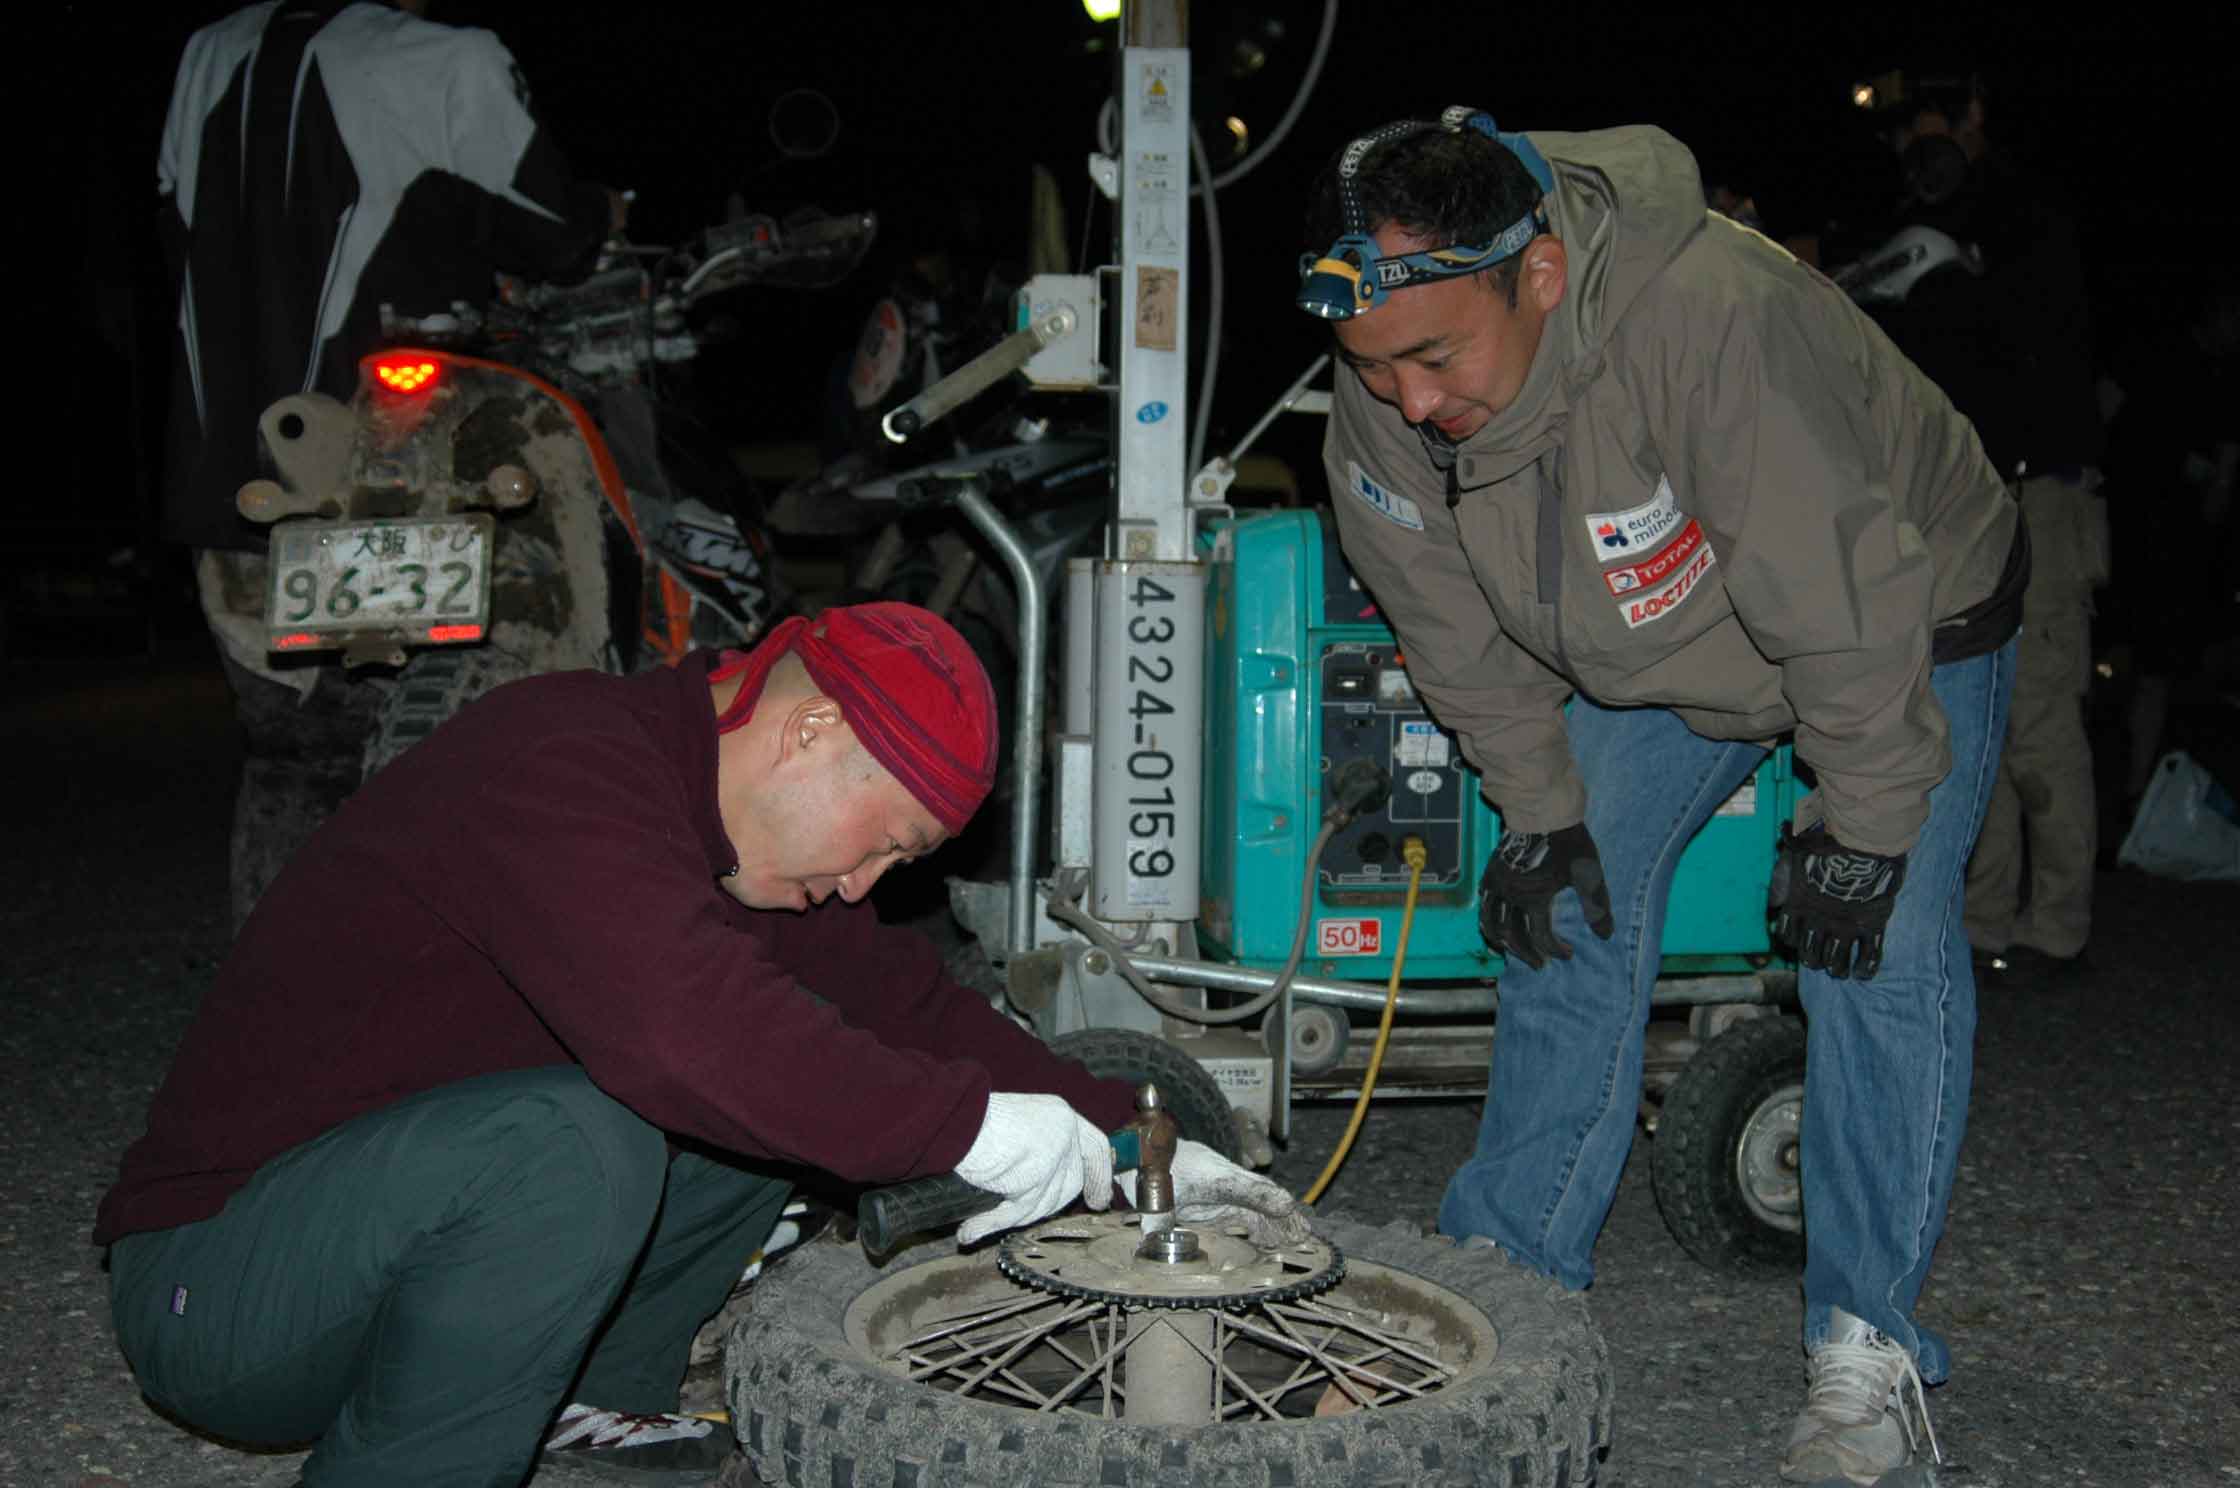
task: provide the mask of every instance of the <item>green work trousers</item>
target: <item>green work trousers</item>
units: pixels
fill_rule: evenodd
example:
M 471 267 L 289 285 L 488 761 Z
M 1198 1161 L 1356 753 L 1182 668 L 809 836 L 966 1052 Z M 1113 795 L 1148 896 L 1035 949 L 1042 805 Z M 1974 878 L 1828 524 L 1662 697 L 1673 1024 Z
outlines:
M 2025 597 L 2011 707 L 1999 772 L 1965 880 L 1965 930 L 1973 948 L 1996 953 L 2019 947 L 2066 959 L 2079 953 L 2088 941 L 2097 847 L 2097 807 L 2084 704 L 2092 666 L 2090 627 L 2092 588 L 2106 579 L 2106 541 L 2099 503 L 2088 485 L 2049 477 L 2024 481 L 2020 495 L 2030 534 L 2032 571 Z
M 789 1181 L 690 1153 L 671 1154 L 665 1135 L 595 1088 L 580 1068 L 568 1066 L 482 1076 L 431 1090 L 355 1119 L 266 1163 L 214 1218 L 119 1239 L 111 1250 L 112 1304 L 120 1345 L 149 1399 L 212 1435 L 251 1444 L 317 1443 L 304 1471 L 312 1488 L 411 1484 L 421 1488 L 513 1488 L 530 1472 L 553 1415 L 570 1400 L 633 1413 L 674 1410 L 695 1329 L 718 1309 L 781 1213 Z

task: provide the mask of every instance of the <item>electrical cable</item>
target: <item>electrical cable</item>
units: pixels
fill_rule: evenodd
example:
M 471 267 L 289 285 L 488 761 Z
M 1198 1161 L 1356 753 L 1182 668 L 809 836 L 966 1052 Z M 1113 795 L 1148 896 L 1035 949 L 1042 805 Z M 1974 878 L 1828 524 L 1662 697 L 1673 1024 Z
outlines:
M 1428 856 L 1426 843 L 1420 837 L 1410 836 L 1403 841 L 1402 854 L 1412 872 L 1379 1029 L 1347 1129 L 1315 1183 L 1302 1197 L 1302 1202 L 1311 1206 L 1320 1198 L 1348 1156 L 1363 1123 L 1389 1041 L 1422 876 Z
M 1328 814 L 1308 853 L 1298 924 L 1287 961 L 1270 987 L 1237 1007 L 1222 1009 L 1200 1009 L 1172 1001 L 1157 991 L 1128 957 L 1128 951 L 1100 923 L 1080 909 L 1072 898 L 1061 899 L 1054 893 L 1047 906 L 1050 917 L 1077 930 L 1113 958 L 1116 968 L 1135 991 L 1159 1010 L 1184 1021 L 1207 1025 L 1226 1025 L 1244 1022 L 1264 1011 L 1284 994 L 1302 962 L 1310 921 L 1316 867 L 1329 840 L 1351 816 Z
M 1216 199 L 1217 192 L 1243 178 L 1282 143 L 1298 119 L 1322 71 L 1336 27 L 1339 0 L 1326 0 L 1323 23 L 1304 75 L 1283 115 L 1262 145 L 1221 176 L 1215 176 L 1194 120 L 1189 127 L 1194 170 L 1200 183 L 1192 186 L 1189 194 L 1203 198 L 1207 242 L 1207 273 L 1210 277 L 1207 344 L 1194 411 L 1186 471 L 1193 476 L 1204 466 L 1213 394 L 1223 341 L 1224 283 L 1223 242 Z M 1100 151 L 1109 156 L 1116 150 L 1117 98 L 1108 96 L 1097 117 L 1096 136 Z
M 1335 33 L 1339 6 L 1338 0 L 1326 0 L 1323 24 L 1301 82 L 1286 110 L 1263 144 L 1220 177 L 1210 178 L 1212 190 L 1222 190 L 1240 180 L 1276 150 L 1299 118 L 1324 66 Z
M 1218 191 L 1242 179 L 1275 152 L 1299 119 L 1325 65 L 1337 25 L 1339 0 L 1325 0 L 1323 24 L 1299 85 L 1286 109 L 1263 143 L 1220 177 L 1208 176 L 1190 189 L 1194 195 L 1208 188 Z M 1100 152 L 1110 157 L 1116 149 L 1116 118 L 1119 100 L 1109 95 L 1100 109 L 1095 131 Z

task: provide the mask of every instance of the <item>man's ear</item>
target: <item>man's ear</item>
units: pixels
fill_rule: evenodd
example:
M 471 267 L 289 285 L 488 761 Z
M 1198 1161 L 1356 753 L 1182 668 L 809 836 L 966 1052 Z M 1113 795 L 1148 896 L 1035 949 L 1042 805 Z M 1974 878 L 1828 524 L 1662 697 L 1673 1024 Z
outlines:
M 787 713 L 778 740 L 781 761 L 821 748 L 830 749 L 835 735 L 846 726 L 841 704 L 830 696 L 817 695 L 798 701 Z
M 1568 272 L 1567 252 L 1561 239 L 1545 233 L 1535 238 L 1524 251 L 1524 261 L 1521 272 L 1523 293 L 1527 295 L 1542 314 L 1552 311 L 1562 300 L 1567 290 Z

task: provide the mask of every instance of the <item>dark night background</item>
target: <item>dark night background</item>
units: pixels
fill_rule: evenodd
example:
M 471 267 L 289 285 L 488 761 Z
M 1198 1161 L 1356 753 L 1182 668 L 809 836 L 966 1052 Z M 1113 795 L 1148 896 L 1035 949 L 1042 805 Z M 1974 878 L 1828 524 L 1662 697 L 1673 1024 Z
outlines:
M 1279 152 L 1221 196 L 1229 312 L 1212 447 L 1242 432 L 1323 343 L 1324 332 L 1289 309 L 1302 181 L 1356 131 L 1460 100 L 1490 109 L 1506 127 L 1580 128 L 1654 121 L 1694 147 L 1707 177 L 1753 192 L 1772 236 L 1866 231 L 1894 192 L 1894 163 L 1848 104 L 1850 84 L 1894 66 L 1982 70 L 1993 95 L 1993 140 L 2064 184 L 2083 210 L 2102 355 L 2169 308 L 2192 266 L 2232 261 L 2230 86 L 2240 22 L 2114 6 L 2059 22 L 2051 10 L 1837 8 L 1384 6 L 1350 1 L 1311 102 Z M 996 4 L 519 4 L 493 0 L 435 0 L 433 18 L 496 29 L 528 74 L 538 111 L 584 176 L 637 191 L 633 236 L 667 242 L 720 217 L 730 192 L 775 215 L 804 204 L 880 212 L 881 242 L 851 280 L 815 295 L 766 293 L 742 309 L 753 334 L 704 359 L 701 373 L 736 442 L 812 439 L 820 379 L 902 257 L 938 245 L 969 266 L 1023 256 L 1029 164 L 1050 166 L 1065 193 L 1069 242 L 1102 260 L 1111 228 L 1082 167 L 1110 81 L 1116 26 L 1090 23 L 1075 0 Z M 70 268 L 71 293 L 34 300 L 70 356 L 59 500 L 9 504 L 0 537 L 20 600 L 23 569 L 93 568 L 135 544 L 142 574 L 178 563 L 149 540 L 171 305 L 154 252 L 153 163 L 177 51 L 189 32 L 232 8 L 200 0 L 159 10 L 71 5 L 41 21 L 64 33 L 41 66 L 55 147 L 37 167 L 56 178 L 34 255 Z M 1315 0 L 1193 5 L 1193 108 L 1211 149 L 1225 150 L 1231 113 L 1264 139 L 1301 79 L 1323 11 Z M 772 102 L 800 86 L 828 94 L 844 119 L 838 147 L 821 161 L 782 159 L 766 127 Z M 1292 419 L 1269 447 L 1312 476 L 1315 431 Z M 1231 66 L 1241 39 L 1260 47 L 1265 65 L 1241 78 Z
M 0 1398 L 0 1484 L 275 1488 L 296 1478 L 301 1455 L 245 1456 L 184 1432 L 147 1407 L 117 1352 L 87 1224 L 224 950 L 227 834 L 241 742 L 181 552 L 153 540 L 157 434 L 174 308 L 156 260 L 153 164 L 178 50 L 223 0 L 11 10 L 15 421 L 0 509 L 0 755 L 20 767 L 0 828 Z M 1328 337 L 1291 306 L 1302 185 L 1349 137 L 1390 119 L 1471 102 L 1514 129 L 1658 122 L 1695 147 L 1707 177 L 1753 192 L 1773 236 L 1862 234 L 1895 193 L 1894 161 L 1858 124 L 1849 86 L 1895 66 L 1983 69 L 1993 96 L 1993 138 L 2066 186 L 2081 207 L 2102 359 L 2177 312 L 2190 275 L 2235 266 L 2234 12 L 2101 6 L 2079 21 L 2053 6 L 1956 17 L 1960 7 L 1512 7 L 1344 3 L 1341 36 L 1298 128 L 1271 160 L 1219 198 L 1227 247 L 1228 324 L 1212 437 L 1225 450 Z M 1984 989 L 1967 1144 L 1926 1308 L 1966 1363 L 1931 1405 L 1957 1483 L 1979 1488 L 2240 1488 L 2240 1417 L 2232 1409 L 2240 1191 L 2240 1003 L 2233 998 L 2234 886 L 2102 871 L 2089 970 L 2068 982 L 2002 981 Z M 876 209 L 884 226 L 875 255 L 841 286 L 811 294 L 752 291 L 749 334 L 698 369 L 734 443 L 813 441 L 824 376 L 899 262 L 928 246 L 986 262 L 1023 254 L 1031 161 L 1056 173 L 1079 252 L 1096 111 L 1111 87 L 1113 27 L 1093 27 L 1074 0 L 982 5 L 433 2 L 435 19 L 493 27 L 520 59 L 541 113 L 585 176 L 636 190 L 635 236 L 669 242 L 720 217 L 733 191 L 759 211 Z M 1723 1488 L 1764 1481 L 1797 1400 L 1795 1281 L 1717 1274 L 1685 1257 L 1660 1219 L 1639 1143 L 1600 1248 L 1593 1308 L 1611 1344 L 1620 1436 L 1603 1488 Z M 1234 113 L 1262 138 L 1293 94 L 1322 14 L 1320 0 L 1197 1 L 1193 27 L 1196 115 L 1212 147 Z M 1360 1216 L 1426 1219 L 1477 1127 L 1468 1104 L 1390 1101 L 1370 1119 L 1330 1201 Z M 838 149 L 818 162 L 781 162 L 764 126 L 772 101 L 794 87 L 822 89 L 845 117 Z M 2172 714 L 2170 741 L 2240 782 L 2240 714 L 2215 693 Z M 1337 1141 L 1344 1109 L 1307 1107 L 1274 1176 L 1302 1187 Z M 2122 695 L 2094 695 L 2105 812 L 2113 812 Z M 1290 419 L 1270 441 L 1317 491 L 1319 421 Z M 1235 40 L 1248 33 L 1267 48 L 1257 75 L 1229 76 Z M 1110 216 L 1094 211 L 1091 261 L 1105 257 Z

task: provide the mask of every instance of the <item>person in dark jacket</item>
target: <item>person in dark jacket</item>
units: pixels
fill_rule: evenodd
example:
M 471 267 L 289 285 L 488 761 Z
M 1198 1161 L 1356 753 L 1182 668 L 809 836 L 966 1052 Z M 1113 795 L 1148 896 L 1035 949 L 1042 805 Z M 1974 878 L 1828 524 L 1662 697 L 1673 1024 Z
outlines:
M 316 1443 L 304 1476 L 313 1485 L 515 1484 L 547 1448 L 627 1471 L 711 1471 L 733 1447 L 728 1434 L 674 1415 L 692 1338 L 773 1228 L 800 1168 L 867 1185 L 953 1171 L 1004 1200 L 959 1230 L 965 1242 L 1112 1193 L 1111 1133 L 1134 1115 L 1133 1090 L 1061 1059 L 950 978 L 925 937 L 880 924 L 865 899 L 881 876 L 959 832 L 988 793 L 996 761 L 994 697 L 970 648 L 929 611 L 877 603 L 786 622 L 750 654 L 697 652 L 677 667 L 625 678 L 578 671 L 519 680 L 471 704 L 346 802 L 272 885 L 205 999 L 98 1215 L 120 1345 L 148 1397 L 185 1420 L 232 1441 Z M 1283 1238 L 1304 1236 L 1299 1207 L 1282 1189 L 1189 1142 L 1175 1168 L 1179 1211 Z
M 265 653 L 265 529 L 238 515 L 235 494 L 263 470 L 257 421 L 283 395 L 317 391 L 346 402 L 356 390 L 359 358 L 375 348 L 384 303 L 409 316 L 487 300 L 498 269 L 540 278 L 578 278 L 625 215 L 620 195 L 578 179 L 532 111 L 519 67 L 493 33 L 425 21 L 423 1 L 263 0 L 196 32 L 181 56 L 157 161 L 163 228 L 179 294 L 162 506 L 162 535 L 194 549 L 201 602 L 237 700 L 246 746 L 233 838 L 235 930 L 277 869 L 357 782 L 379 690 L 344 685 L 333 666 L 273 667 Z
M 1946 272 L 1941 300 L 1892 325 L 1898 344 L 1934 377 L 1976 427 L 1994 464 L 2011 485 L 2028 523 L 2032 557 L 2011 707 L 1998 780 L 1968 869 L 1965 924 L 1978 964 L 2032 986 L 2073 967 L 2089 940 L 2098 828 L 2093 765 L 2083 710 L 2092 667 L 2093 592 L 2110 578 L 2109 540 L 2100 487 L 2104 436 L 2093 372 L 2093 332 L 2076 215 L 2053 186 L 1991 146 L 1986 89 L 1972 74 L 1917 75 L 1893 106 L 1893 142 L 1902 154 L 1915 213 L 1946 228 L 1976 255 L 1978 274 L 1965 285 Z

